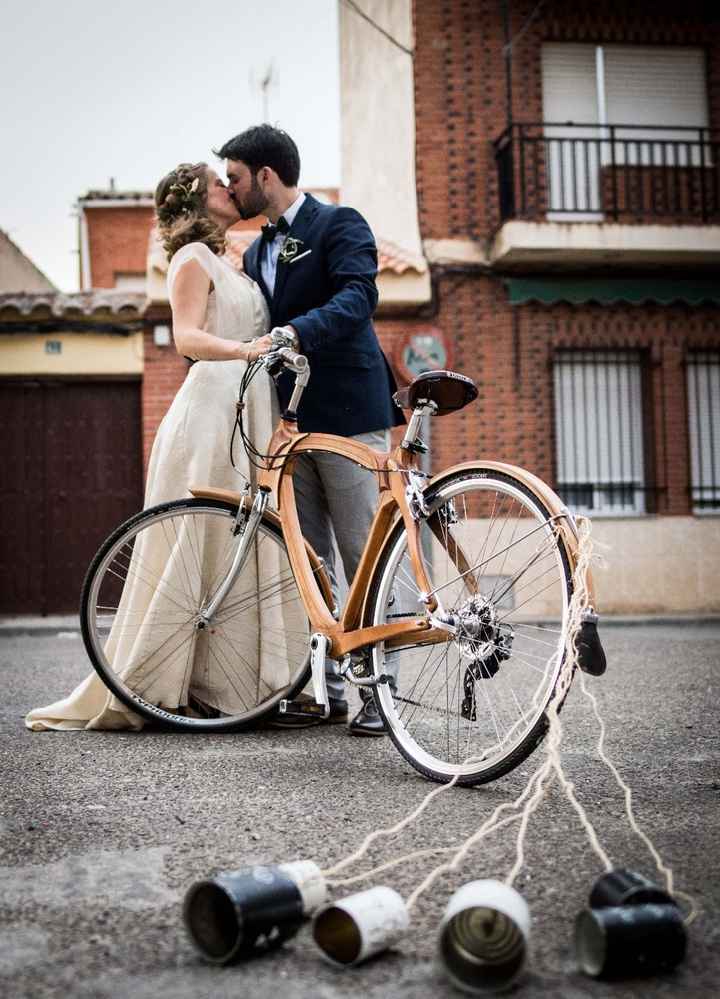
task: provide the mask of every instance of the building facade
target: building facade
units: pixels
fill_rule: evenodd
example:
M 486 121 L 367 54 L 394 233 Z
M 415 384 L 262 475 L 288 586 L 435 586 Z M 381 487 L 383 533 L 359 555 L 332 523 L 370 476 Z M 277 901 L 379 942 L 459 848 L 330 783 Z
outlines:
M 720 138 L 720 20 L 709 3 L 591 3 L 560 0 L 418 0 L 390 5 L 367 0 L 363 8 L 385 35 L 340 4 L 344 59 L 344 158 L 394 156 L 381 136 L 395 133 L 392 116 L 414 121 L 414 158 L 408 166 L 406 149 L 396 156 L 393 196 L 414 211 L 432 286 L 431 301 L 380 320 L 387 349 L 399 360 L 411 358 L 410 375 L 423 365 L 412 349 L 418 343 L 434 366 L 450 366 L 473 377 L 480 390 L 479 403 L 432 426 L 433 464 L 437 467 L 483 455 L 525 466 L 553 485 L 574 510 L 592 516 L 596 540 L 606 546 L 607 570 L 598 574 L 600 602 L 606 613 L 707 612 L 720 610 Z M 378 98 L 349 86 L 360 76 L 383 92 L 388 63 L 397 68 L 396 105 L 388 101 L 373 133 L 366 111 Z M 369 186 L 364 197 L 387 211 Z

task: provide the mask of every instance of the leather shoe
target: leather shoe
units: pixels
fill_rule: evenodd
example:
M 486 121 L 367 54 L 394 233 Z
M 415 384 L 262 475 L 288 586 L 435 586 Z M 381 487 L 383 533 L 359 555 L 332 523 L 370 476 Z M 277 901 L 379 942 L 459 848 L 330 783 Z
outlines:
M 349 713 L 348 700 L 337 698 L 329 698 L 330 713 L 327 719 L 319 718 L 308 715 L 298 715 L 275 713 L 268 724 L 272 727 L 281 728 L 300 728 L 311 727 L 323 724 L 342 724 L 347 722 Z M 314 703 L 314 698 L 302 692 L 294 699 L 298 701 Z
M 379 712 L 373 696 L 367 700 L 363 700 L 361 709 L 349 724 L 349 734 L 356 736 L 384 736 L 387 732 L 387 728 Z

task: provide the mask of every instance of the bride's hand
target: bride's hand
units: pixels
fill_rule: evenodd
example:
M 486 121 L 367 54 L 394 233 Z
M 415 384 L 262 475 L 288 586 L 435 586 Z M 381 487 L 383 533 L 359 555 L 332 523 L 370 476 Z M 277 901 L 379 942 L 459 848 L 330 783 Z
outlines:
M 247 344 L 247 358 L 248 362 L 256 361 L 261 356 L 269 352 L 272 348 L 272 343 L 270 335 L 266 335 Z

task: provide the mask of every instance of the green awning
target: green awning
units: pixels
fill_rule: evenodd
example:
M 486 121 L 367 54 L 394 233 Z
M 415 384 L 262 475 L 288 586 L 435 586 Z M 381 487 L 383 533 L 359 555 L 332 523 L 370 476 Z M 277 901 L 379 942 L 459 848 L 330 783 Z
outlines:
M 570 277 L 536 278 L 508 278 L 504 282 L 508 290 L 510 305 L 518 305 L 534 302 L 547 305 L 563 302 L 574 304 L 596 303 L 604 305 L 619 304 L 641 305 L 647 303 L 667 305 L 680 302 L 694 307 L 707 303 L 720 306 L 720 278 L 691 279 L 631 278 L 576 278 Z

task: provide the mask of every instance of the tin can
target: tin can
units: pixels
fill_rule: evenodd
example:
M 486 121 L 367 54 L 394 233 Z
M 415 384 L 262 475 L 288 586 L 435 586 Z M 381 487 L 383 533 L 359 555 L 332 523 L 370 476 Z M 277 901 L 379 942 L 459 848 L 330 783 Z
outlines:
M 277 948 L 298 931 L 306 914 L 325 898 L 325 883 L 318 866 L 309 860 L 277 866 L 256 866 L 246 870 L 220 872 L 213 877 L 196 882 L 186 893 L 183 910 L 184 920 L 192 941 L 205 959 L 214 964 L 228 964 Z
M 676 905 L 644 903 L 584 910 L 577 917 L 575 925 L 575 950 L 579 967 L 587 975 L 598 978 L 619 978 L 640 975 L 647 975 L 671 970 L 682 961 L 686 953 L 687 937 L 681 912 Z
M 502 991 L 512 986 L 522 974 L 526 963 L 530 926 L 529 908 L 521 895 L 508 885 L 491 879 L 472 881 L 458 889 L 451 898 L 440 925 L 438 945 L 439 960 L 446 974 L 459 989 L 473 995 L 483 995 Z
M 313 924 L 313 938 L 325 958 L 335 966 L 348 967 L 356 965 L 390 948 L 402 938 L 409 926 L 409 914 L 403 898 L 390 887 L 378 886 L 350 896 L 326 906 L 316 914 Z
M 676 904 L 672 896 L 637 872 L 621 868 L 605 873 L 596 880 L 589 897 L 589 908 L 613 907 L 624 905 L 633 905 L 645 903 Z

